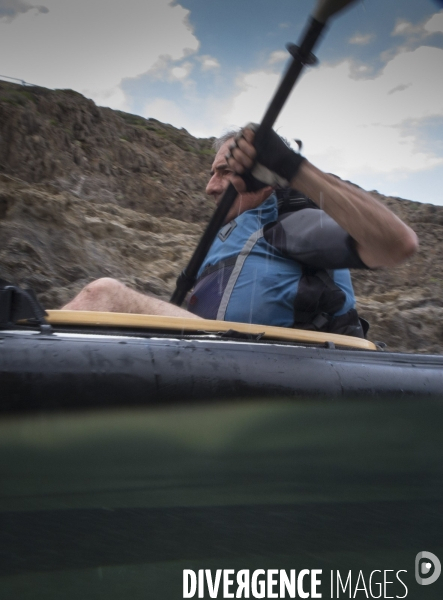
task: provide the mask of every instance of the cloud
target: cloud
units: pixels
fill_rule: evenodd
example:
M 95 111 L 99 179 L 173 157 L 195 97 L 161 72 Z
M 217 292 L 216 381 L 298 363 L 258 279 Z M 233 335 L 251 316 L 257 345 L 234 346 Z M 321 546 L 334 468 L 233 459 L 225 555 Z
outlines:
M 20 13 L 10 22 L 0 21 L 0 55 L 2 59 L 2 68 L 5 74 L 51 88 L 73 88 L 100 103 L 116 108 L 127 109 L 127 100 L 119 85 L 124 78 L 134 78 L 149 71 L 163 54 L 173 60 L 179 60 L 198 50 L 199 44 L 188 21 L 189 11 L 169 0 L 126 0 L 125 4 L 116 0 L 47 0 L 45 3 L 49 10 L 45 15 L 30 10 Z
M 410 87 L 411 83 L 407 84 L 400 84 L 395 87 L 389 91 L 388 92 L 389 95 L 394 93 L 403 91 Z
M 19 14 L 28 12 L 30 10 L 35 10 L 41 13 L 46 13 L 50 11 L 44 6 L 39 6 L 29 5 L 21 0 L 0 0 L 0 21 L 10 22 Z
M 185 85 L 194 85 L 195 82 L 189 79 L 190 74 L 194 70 L 195 64 L 200 64 L 200 69 L 205 72 L 218 70 L 220 66 L 219 60 L 209 55 L 192 55 L 192 62 L 189 60 L 183 61 L 183 59 L 175 60 L 170 56 L 161 56 L 153 66 L 146 74 L 152 79 L 167 82 L 181 81 Z
M 147 118 L 154 118 L 161 122 L 171 124 L 177 127 L 183 127 L 187 120 L 186 112 L 175 102 L 165 98 L 158 98 L 153 101 L 146 104 L 143 114 Z
M 192 70 L 193 66 L 189 61 L 186 62 L 181 64 L 181 65 L 173 67 L 172 68 L 170 72 L 172 77 L 180 81 L 186 80 Z
M 272 52 L 268 60 L 268 64 L 271 65 L 277 64 L 287 60 L 290 56 L 290 54 L 286 51 L 276 51 Z
M 191 132 L 195 137 L 212 137 L 219 131 L 221 132 L 223 125 L 220 119 L 223 103 L 218 99 L 208 99 L 205 101 L 201 99 L 184 98 L 178 102 L 165 97 L 159 97 L 146 103 L 142 111 L 142 116 L 149 118 L 154 118 L 164 123 L 168 123 L 178 128 L 184 128 Z
M 419 36 L 420 38 L 424 38 L 435 33 L 443 33 L 443 11 L 433 14 L 432 17 L 421 23 L 415 24 L 405 20 L 398 20 L 391 34 L 393 36 Z
M 424 28 L 429 34 L 438 33 L 443 33 L 443 11 L 439 11 L 441 12 L 435 14 L 425 23 Z
M 203 56 L 196 57 L 201 63 L 201 67 L 202 71 L 207 71 L 220 68 L 220 64 L 219 62 L 216 58 L 209 55 L 201 55 Z
M 423 33 L 423 25 L 415 25 L 405 20 L 398 20 L 391 34 L 392 36 L 409 35 L 417 33 Z
M 350 44 L 361 45 L 366 45 L 370 43 L 375 37 L 375 33 L 369 33 L 367 34 L 356 34 L 352 37 L 350 38 L 349 42 Z
M 349 59 L 335 65 L 322 65 L 304 76 L 285 107 L 276 125 L 277 131 L 289 139 L 299 138 L 303 140 L 307 157 L 321 168 L 349 179 L 364 173 L 382 174 L 398 178 L 407 173 L 424 171 L 443 164 L 443 158 L 422 143 L 420 128 L 430 117 L 443 117 L 443 78 L 437 76 L 443 63 L 443 49 L 422 46 L 414 50 L 400 53 L 390 60 L 376 76 L 354 79 L 354 64 Z M 224 117 L 226 123 L 243 124 L 251 120 L 260 121 L 280 78 L 280 74 L 258 71 L 242 75 L 237 82 L 240 91 L 234 96 Z
M 201 93 L 196 85 L 181 86 L 182 94 L 172 93 L 170 87 L 159 87 L 154 94 L 146 94 L 146 102 L 138 113 L 147 118 L 154 118 L 162 122 L 168 123 L 178 128 L 185 128 L 193 135 L 197 137 L 213 137 L 233 127 L 232 123 L 226 122 L 226 108 L 232 98 L 223 86 L 209 84 L 206 89 L 207 93 Z

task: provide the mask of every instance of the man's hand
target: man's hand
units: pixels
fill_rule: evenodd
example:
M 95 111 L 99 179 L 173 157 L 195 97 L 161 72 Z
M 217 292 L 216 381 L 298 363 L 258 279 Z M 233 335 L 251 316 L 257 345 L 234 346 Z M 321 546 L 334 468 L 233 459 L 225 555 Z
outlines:
M 236 137 L 230 152 L 226 157 L 230 167 L 241 176 L 245 170 L 251 169 L 251 174 L 242 175 L 246 191 L 253 191 L 264 185 L 287 187 L 291 181 L 296 175 L 301 164 L 305 159 L 286 145 L 284 141 L 272 130 L 267 132 L 254 148 L 254 133 L 258 126 L 251 123 L 244 128 Z
M 248 125 L 236 139 L 227 158 L 229 167 L 240 175 L 232 180 L 240 193 L 248 188 L 240 176 L 245 169 L 252 169 L 252 174 L 261 181 L 270 181 L 256 168 L 262 165 L 272 176 L 277 175 L 293 188 L 306 195 L 335 220 L 354 239 L 357 251 L 362 261 L 370 268 L 396 266 L 412 255 L 418 247 L 418 240 L 414 231 L 404 223 L 385 206 L 363 190 L 329 174 L 324 173 L 298 154 L 292 151 L 272 130 L 266 134 L 256 150 L 253 145 L 254 139 L 253 125 Z M 276 186 L 276 179 L 271 185 Z

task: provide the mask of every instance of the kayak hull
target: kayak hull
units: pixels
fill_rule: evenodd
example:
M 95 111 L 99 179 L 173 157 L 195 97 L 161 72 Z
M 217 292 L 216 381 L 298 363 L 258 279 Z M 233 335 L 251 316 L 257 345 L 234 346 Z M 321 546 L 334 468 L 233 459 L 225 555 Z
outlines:
M 0 376 L 4 393 L 1 409 L 9 411 L 60 407 L 109 406 L 128 403 L 135 405 L 216 400 L 221 398 L 269 396 L 302 397 L 417 396 L 439 396 L 443 387 L 443 357 L 306 346 L 216 339 L 181 339 L 177 337 L 145 337 L 80 333 L 53 333 L 49 335 L 32 332 L 2 331 L 0 335 Z

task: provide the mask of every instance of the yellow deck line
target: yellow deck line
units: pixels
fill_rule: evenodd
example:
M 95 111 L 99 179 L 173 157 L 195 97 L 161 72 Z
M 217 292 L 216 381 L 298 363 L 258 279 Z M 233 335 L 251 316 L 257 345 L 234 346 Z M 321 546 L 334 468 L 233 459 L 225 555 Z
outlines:
M 224 332 L 232 329 L 243 333 L 256 334 L 263 333 L 265 338 L 296 342 L 321 344 L 329 342 L 345 347 L 369 350 L 376 350 L 376 346 L 370 341 L 350 336 L 262 325 L 212 320 L 200 320 L 189 318 L 119 313 L 80 311 L 47 310 L 47 321 L 53 325 L 63 324 L 68 325 L 79 325 L 147 328 L 162 329 L 175 332 L 193 332 L 197 331 L 216 332 Z

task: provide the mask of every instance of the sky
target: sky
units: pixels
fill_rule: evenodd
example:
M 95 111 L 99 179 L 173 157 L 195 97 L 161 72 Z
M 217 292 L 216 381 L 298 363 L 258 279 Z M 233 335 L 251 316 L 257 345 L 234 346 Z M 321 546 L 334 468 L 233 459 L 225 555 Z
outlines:
M 94 100 L 97 104 L 155 119 L 187 130 L 196 137 L 213 137 L 252 121 L 259 123 L 289 61 L 286 44 L 298 42 L 316 0 L 74 0 L 0 0 L 0 75 L 51 88 L 71 88 Z M 316 166 L 368 189 L 392 196 L 443 205 L 443 0 L 362 0 L 333 18 L 315 52 L 320 64 L 305 70 L 274 126 L 287 140 L 302 139 L 304 155 Z

